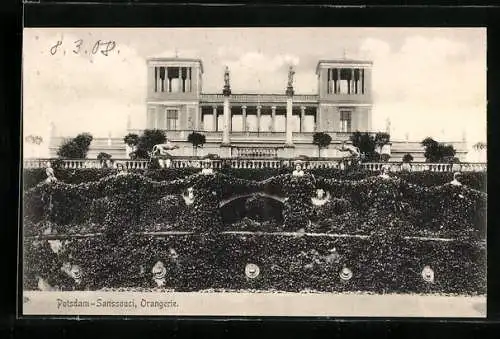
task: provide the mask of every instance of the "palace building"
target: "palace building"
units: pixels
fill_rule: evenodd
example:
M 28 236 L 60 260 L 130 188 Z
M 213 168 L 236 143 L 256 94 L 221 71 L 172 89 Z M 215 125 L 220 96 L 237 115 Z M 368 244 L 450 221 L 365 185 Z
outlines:
M 193 131 L 198 131 L 206 136 L 207 144 L 203 147 L 205 153 L 217 154 L 223 157 L 245 156 L 268 157 L 290 157 L 302 155 L 317 155 L 317 147 L 311 143 L 315 131 L 322 131 L 330 133 L 334 141 L 347 140 L 352 131 L 370 131 L 372 102 L 371 95 L 371 73 L 372 63 L 368 61 L 342 60 L 319 60 L 316 70 L 319 92 L 315 95 L 307 95 L 293 92 L 293 70 L 290 70 L 288 83 L 283 79 L 283 92 L 274 94 L 255 94 L 235 93 L 231 91 L 229 69 L 224 74 L 225 81 L 220 93 L 203 93 L 203 63 L 199 59 L 157 58 L 148 60 L 147 120 L 147 129 L 165 129 L 168 139 L 181 146 L 177 153 L 184 154 L 183 149 L 187 147 L 188 155 L 192 155 L 192 146 L 186 143 L 187 135 Z M 325 150 L 322 155 L 335 155 Z
M 193 147 L 186 139 L 194 130 L 206 136 L 206 143 L 196 155 L 216 154 L 223 157 L 273 158 L 277 157 L 318 156 L 318 148 L 313 143 L 313 133 L 326 131 L 332 138 L 332 144 L 326 149 L 321 150 L 321 157 L 341 157 L 339 148 L 343 142 L 349 142 L 350 135 L 355 131 L 375 133 L 372 129 L 372 62 L 363 60 L 319 60 L 315 71 L 318 83 L 318 93 L 314 95 L 295 93 L 293 86 L 294 71 L 290 67 L 288 79 L 283 79 L 283 93 L 270 94 L 232 93 L 230 81 L 230 71 L 226 68 L 223 81 L 220 93 L 204 93 L 203 88 L 203 62 L 198 59 L 170 58 L 152 58 L 147 60 L 146 129 L 160 129 L 165 131 L 168 139 L 180 147 L 170 153 L 175 156 L 193 156 Z M 88 157 L 96 156 L 100 152 L 110 153 L 115 158 L 126 158 L 129 151 L 121 138 L 94 138 Z M 405 153 L 412 153 L 416 161 L 423 160 L 423 150 L 418 142 L 392 142 L 392 158 L 397 157 L 399 161 Z M 50 153 L 55 154 L 61 138 L 54 137 Z M 460 157 L 465 150 L 464 145 L 453 143 Z M 141 134 L 143 130 L 129 126 L 127 133 Z

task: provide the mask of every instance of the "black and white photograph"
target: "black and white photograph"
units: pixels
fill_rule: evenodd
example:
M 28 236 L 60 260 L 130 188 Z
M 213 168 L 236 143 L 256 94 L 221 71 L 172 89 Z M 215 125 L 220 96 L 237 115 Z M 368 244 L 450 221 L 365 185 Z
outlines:
M 348 317 L 449 317 L 486 318 L 487 282 L 486 242 L 487 174 L 486 28 L 307 28 L 23 28 L 22 128 L 22 292 L 22 314 L 49 316 L 255 316 Z

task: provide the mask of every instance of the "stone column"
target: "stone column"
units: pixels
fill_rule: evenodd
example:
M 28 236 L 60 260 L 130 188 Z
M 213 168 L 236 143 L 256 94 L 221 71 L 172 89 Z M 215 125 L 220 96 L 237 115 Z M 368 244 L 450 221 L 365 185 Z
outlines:
M 196 113 L 194 124 L 196 130 L 198 131 L 200 130 L 200 126 L 202 117 L 202 105 L 198 106 L 198 111 Z
M 247 117 L 246 108 L 248 107 L 244 106 L 243 106 L 241 107 L 242 111 L 243 127 L 243 131 L 246 132 L 248 131 L 247 124 Z
M 179 67 L 178 82 L 179 80 L 178 87 L 178 92 L 181 93 L 182 91 L 182 67 Z
M 231 113 L 229 101 L 229 95 L 225 96 L 224 95 L 223 114 L 224 118 L 223 129 L 223 144 L 230 144 L 229 131 L 231 123 Z
M 301 106 L 300 109 L 301 109 L 300 124 L 300 132 L 304 132 L 305 116 L 305 112 L 306 108 L 305 106 Z
M 354 68 L 351 68 L 351 72 L 350 89 L 350 94 L 354 94 Z
M 340 73 L 340 68 L 335 69 L 337 70 L 337 75 L 336 88 L 336 92 L 337 94 L 340 93 L 340 77 L 341 71 Z
M 276 106 L 272 106 L 271 108 L 272 112 L 272 119 L 271 128 L 272 132 L 276 132 Z
M 224 98 L 223 107 L 223 135 L 221 147 L 221 155 L 229 157 L 231 156 L 230 132 L 231 126 L 231 119 L 232 121 L 231 113 L 231 109 L 229 100 L 231 93 L 229 71 L 228 67 L 226 67 L 224 75 L 224 82 L 225 82 L 222 93 Z
M 257 132 L 260 132 L 261 122 L 261 106 L 259 106 L 261 105 L 257 106 Z
M 292 119 L 293 99 L 291 93 L 287 93 L 286 115 L 286 140 L 285 144 L 290 146 L 293 145 L 292 123 Z
M 218 120 L 217 117 L 217 106 L 213 106 L 213 116 L 212 114 L 213 122 L 213 130 L 216 131 L 218 130 L 217 125 Z

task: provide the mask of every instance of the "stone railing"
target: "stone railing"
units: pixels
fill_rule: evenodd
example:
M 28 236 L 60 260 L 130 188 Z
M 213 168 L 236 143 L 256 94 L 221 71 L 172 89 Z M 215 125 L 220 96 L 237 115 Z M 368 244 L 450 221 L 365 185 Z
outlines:
M 401 162 L 388 163 L 363 163 L 360 165 L 363 169 L 376 172 L 381 171 L 384 166 L 389 166 L 391 172 L 395 172 L 406 170 L 414 172 L 428 171 L 435 172 L 483 172 L 487 170 L 487 163 L 456 163 L 454 164 L 415 162 L 403 165 Z M 280 168 L 283 164 L 290 165 L 293 160 L 287 159 L 251 159 L 232 158 L 228 159 L 219 159 L 209 160 L 211 168 L 222 168 L 223 164 L 227 164 L 233 168 Z M 49 159 L 24 159 L 24 169 L 33 168 L 46 168 L 48 162 L 53 163 L 60 160 L 62 168 L 71 169 L 94 168 L 103 168 L 109 166 L 96 159 L 67 160 Z M 169 168 L 200 168 L 207 160 L 200 159 L 195 157 L 175 157 L 162 163 Z M 305 166 L 310 169 L 321 168 L 328 168 L 343 169 L 344 167 L 341 161 L 337 159 L 330 159 L 326 158 L 317 160 L 309 160 L 305 162 Z M 110 167 L 117 168 L 119 163 L 128 169 L 145 169 L 149 167 L 150 160 L 113 159 Z
M 483 172 L 487 170 L 487 163 L 453 163 L 455 164 L 439 163 L 413 162 L 406 165 L 405 167 L 402 163 L 390 163 L 362 163 L 361 165 L 364 169 L 372 171 L 381 171 L 384 165 L 389 165 L 391 171 L 397 172 L 403 170 L 406 166 L 409 171 L 416 172 L 428 171 L 435 172 Z
M 287 98 L 286 94 L 232 94 L 229 98 L 230 102 L 243 103 L 253 103 L 257 104 L 262 103 L 286 103 Z M 221 102 L 224 100 L 223 94 L 212 94 L 207 93 L 199 95 L 202 102 L 216 103 Z M 318 103 L 318 95 L 309 95 L 297 94 L 292 97 L 294 102 L 314 103 Z

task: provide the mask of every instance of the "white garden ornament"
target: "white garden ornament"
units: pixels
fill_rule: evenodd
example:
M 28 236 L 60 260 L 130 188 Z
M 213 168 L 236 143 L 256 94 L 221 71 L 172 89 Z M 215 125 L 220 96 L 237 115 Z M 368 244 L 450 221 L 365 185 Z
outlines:
M 295 164 L 295 168 L 293 172 L 292 173 L 293 176 L 300 177 L 304 176 L 305 173 L 304 172 L 302 168 L 302 161 L 296 161 Z
M 460 181 L 461 173 L 459 172 L 455 172 L 453 176 L 453 180 L 450 183 L 451 185 L 456 186 L 462 186 L 462 183 Z
M 341 271 L 339 275 L 342 280 L 346 281 L 350 280 L 353 276 L 353 272 L 349 269 L 350 268 L 344 267 Z
M 390 177 L 389 173 L 390 171 L 390 167 L 388 165 L 384 165 L 382 168 L 381 175 L 380 173 L 379 177 L 385 179 L 389 179 Z
M 48 242 L 50 246 L 52 251 L 57 254 L 62 249 L 63 243 L 62 244 L 61 240 L 48 240 Z
M 322 189 L 317 189 L 316 191 L 316 195 L 313 197 L 311 199 L 312 204 L 316 206 L 321 206 L 323 205 L 330 200 L 330 193 L 328 192 L 326 192 Z
M 186 191 L 182 196 L 187 206 L 188 205 L 192 205 L 194 202 L 195 198 L 194 193 L 194 188 L 192 187 L 188 187 Z
M 156 283 L 158 287 L 163 287 L 165 284 L 165 280 L 167 271 L 165 266 L 164 265 L 161 261 L 158 261 L 153 267 L 152 269 L 153 279 Z
M 51 166 L 50 168 L 50 163 L 47 164 L 46 173 L 47 177 L 45 181 L 47 183 L 57 182 L 57 178 L 55 176 L 54 170 Z
M 61 268 L 61 270 L 74 280 L 77 284 L 81 284 L 82 274 L 83 276 L 82 271 L 79 265 L 74 265 L 70 263 L 66 262 Z
M 260 273 L 260 268 L 256 264 L 250 263 L 246 265 L 245 270 L 245 274 L 248 278 L 253 279 L 257 277 Z
M 421 274 L 424 281 L 431 283 L 435 282 L 434 281 L 434 272 L 430 266 L 425 266 L 423 269 Z

